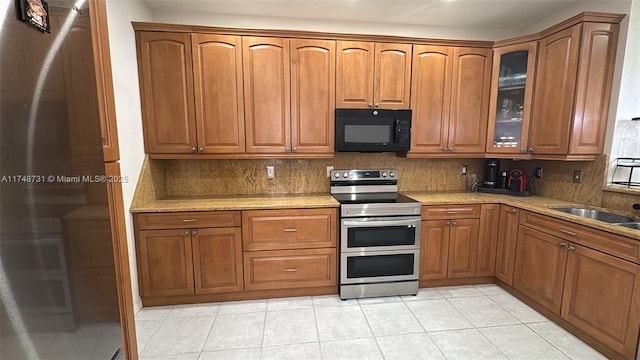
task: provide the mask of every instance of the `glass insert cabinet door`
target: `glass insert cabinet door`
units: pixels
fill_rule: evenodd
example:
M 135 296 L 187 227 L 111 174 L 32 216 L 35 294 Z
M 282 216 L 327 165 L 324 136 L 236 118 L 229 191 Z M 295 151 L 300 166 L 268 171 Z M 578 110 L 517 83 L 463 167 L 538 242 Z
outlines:
M 494 52 L 488 134 L 487 143 L 487 152 L 494 153 L 528 153 L 528 139 L 533 89 L 534 74 L 537 43 L 533 41 L 525 43 L 496 48 Z

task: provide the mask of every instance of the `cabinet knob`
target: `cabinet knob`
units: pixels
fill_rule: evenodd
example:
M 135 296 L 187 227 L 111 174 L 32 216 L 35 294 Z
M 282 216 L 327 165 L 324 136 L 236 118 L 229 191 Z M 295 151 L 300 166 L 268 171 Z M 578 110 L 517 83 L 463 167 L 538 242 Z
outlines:
M 452 225 L 451 221 L 447 221 L 446 224 L 446 226 L 451 226 Z
M 204 149 L 202 148 L 204 147 L 199 147 L 198 150 L 199 153 L 202 153 Z
M 527 149 L 525 148 L 521 148 L 520 151 L 522 153 L 526 153 L 527 151 Z
M 189 236 L 189 231 L 185 231 L 184 236 L 186 236 L 184 237 Z
M 297 147 L 293 147 L 292 150 L 293 152 L 297 152 Z
M 535 150 L 533 148 L 529 148 L 528 147 L 527 152 L 531 153 Z
M 573 246 L 569 245 L 567 249 L 569 251 L 574 251 L 575 249 Z
M 374 107 L 375 105 L 375 108 L 379 108 L 380 106 L 380 104 L 379 103 L 375 103 Z
M 449 151 L 448 148 L 444 147 L 443 146 L 443 151 L 448 152 Z
M 191 233 L 192 236 L 196 236 L 197 235 L 197 231 L 196 230 L 192 230 Z
M 561 248 L 562 248 L 566 246 L 566 242 L 562 241 L 557 245 Z
M 517 209 L 513 208 L 512 208 L 510 212 L 514 214 L 517 213 Z
M 196 148 L 194 147 L 193 146 L 190 150 L 191 153 L 195 153 L 196 152 Z
M 452 224 L 452 226 L 457 226 L 457 222 L 455 221 L 453 221 Z
M 453 149 L 455 148 L 452 147 L 448 148 L 449 153 L 450 152 L 453 152 L 455 150 Z
M 290 148 L 289 147 L 285 147 L 285 151 L 288 152 L 290 152 Z
M 373 103 L 368 103 L 368 107 L 371 108 L 373 107 Z

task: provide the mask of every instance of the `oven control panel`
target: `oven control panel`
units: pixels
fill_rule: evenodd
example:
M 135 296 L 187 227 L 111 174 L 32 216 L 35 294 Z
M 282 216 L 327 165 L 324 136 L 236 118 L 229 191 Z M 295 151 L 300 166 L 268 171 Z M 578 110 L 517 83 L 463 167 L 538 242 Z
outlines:
M 348 181 L 361 180 L 365 181 L 370 180 L 395 180 L 398 178 L 398 174 L 397 170 L 393 169 L 382 169 L 380 170 L 332 170 L 330 174 L 332 181 Z

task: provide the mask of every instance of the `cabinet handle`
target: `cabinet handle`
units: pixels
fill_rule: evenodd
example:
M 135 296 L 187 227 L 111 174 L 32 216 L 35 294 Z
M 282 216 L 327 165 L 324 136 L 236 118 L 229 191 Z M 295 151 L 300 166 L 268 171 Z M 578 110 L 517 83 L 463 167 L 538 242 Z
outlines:
M 558 246 L 561 248 L 565 247 L 566 246 L 566 242 L 562 242 L 564 241 L 560 242 Z
M 195 153 L 196 152 L 196 148 L 194 147 L 193 146 L 190 150 L 191 153 Z
M 575 249 L 573 246 L 569 245 L 567 249 L 569 251 L 574 251 Z
M 566 230 L 562 229 L 560 230 L 558 230 L 562 233 L 572 236 L 576 236 L 576 233 Z
M 185 223 L 192 223 L 197 222 L 197 219 L 182 219 L 182 222 Z
M 451 221 L 447 221 L 446 224 L 446 226 L 451 226 L 452 225 Z
M 297 229 L 295 228 L 286 228 L 285 227 L 284 232 L 297 232 Z
M 512 208 L 510 212 L 514 214 L 517 213 L 517 209 L 513 208 Z
M 285 272 L 296 272 L 299 270 L 296 268 L 289 268 L 285 269 Z
M 202 148 L 204 147 L 199 147 L 198 150 L 199 153 L 202 153 L 204 149 Z
M 375 103 L 375 108 L 379 108 L 380 104 L 379 106 L 379 103 Z
M 371 108 L 373 107 L 373 103 L 368 103 L 368 107 Z
M 450 214 L 457 214 L 460 212 L 456 211 L 448 211 L 445 213 Z
M 106 247 L 110 247 L 111 245 L 111 243 L 105 243 L 104 246 Z
M 527 152 L 531 153 L 535 150 L 533 148 L 529 148 L 528 147 Z
M 197 231 L 196 230 L 192 230 L 191 233 L 192 236 L 196 236 L 197 235 Z
M 185 231 L 184 236 L 186 236 L 184 237 L 189 236 L 189 231 Z
M 451 146 L 448 150 L 449 152 L 453 152 L 454 150 L 453 146 L 452 148 Z

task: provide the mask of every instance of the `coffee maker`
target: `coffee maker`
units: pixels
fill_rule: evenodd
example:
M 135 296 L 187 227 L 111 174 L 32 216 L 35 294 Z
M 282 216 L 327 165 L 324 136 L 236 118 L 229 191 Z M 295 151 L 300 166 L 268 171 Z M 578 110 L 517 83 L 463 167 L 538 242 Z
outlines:
M 497 159 L 486 159 L 485 164 L 485 175 L 483 183 L 483 186 L 489 188 L 499 188 L 500 161 Z

